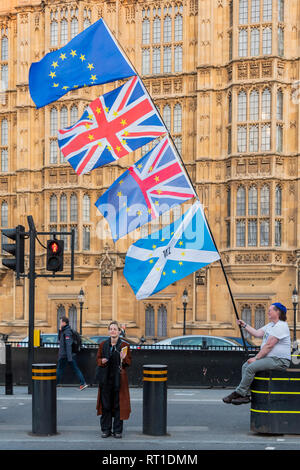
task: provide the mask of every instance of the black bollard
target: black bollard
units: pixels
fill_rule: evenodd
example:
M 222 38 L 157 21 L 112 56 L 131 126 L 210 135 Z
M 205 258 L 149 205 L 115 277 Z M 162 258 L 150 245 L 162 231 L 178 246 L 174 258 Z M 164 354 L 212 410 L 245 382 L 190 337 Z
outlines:
M 52 435 L 57 434 L 56 426 L 57 420 L 56 391 L 56 364 L 32 364 L 32 433 L 39 435 Z
M 258 433 L 269 434 L 300 434 L 300 369 L 288 369 L 281 371 L 273 370 L 257 372 L 255 377 L 251 386 L 251 431 Z
M 167 365 L 143 365 L 143 433 L 145 434 L 157 436 L 162 436 L 167 434 Z
M 5 378 L 5 394 L 8 395 L 12 395 L 13 393 L 13 379 L 12 370 L 11 351 L 11 345 L 6 343 L 5 345 L 6 355 L 6 359 Z

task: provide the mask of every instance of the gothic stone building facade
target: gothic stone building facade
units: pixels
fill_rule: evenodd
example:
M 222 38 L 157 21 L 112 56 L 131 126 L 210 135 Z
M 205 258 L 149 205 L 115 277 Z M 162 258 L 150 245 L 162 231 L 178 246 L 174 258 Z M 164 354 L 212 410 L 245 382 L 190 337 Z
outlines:
M 122 0 L 2 0 L 0 5 L 1 81 L 0 122 L 0 189 L 1 229 L 22 224 L 27 228 L 27 216 L 32 215 L 38 231 L 74 229 L 76 234 L 75 259 L 75 280 L 40 278 L 36 279 L 36 302 L 35 327 L 45 332 L 56 332 L 58 318 L 64 313 L 69 314 L 73 326 L 78 327 L 79 308 L 78 295 L 82 287 L 85 294 L 82 323 L 84 334 L 105 333 L 109 320 L 116 319 L 126 326 L 127 336 L 157 338 L 182 334 L 183 324 L 182 292 L 186 287 L 189 297 L 186 314 L 186 332 L 220 335 L 238 335 L 233 307 L 219 261 L 172 285 L 147 300 L 137 302 L 123 275 L 125 254 L 133 240 L 132 235 L 113 243 L 108 227 L 93 204 L 111 183 L 148 149 L 142 149 L 117 162 L 79 177 L 61 156 L 57 144 L 57 129 L 75 122 L 91 100 L 121 83 L 72 90 L 59 100 L 40 109 L 36 108 L 30 97 L 28 86 L 28 72 L 31 63 L 38 61 L 48 52 L 61 46 L 102 16 L 141 76 L 174 140 L 203 205 L 226 271 L 239 315 L 257 328 L 267 321 L 268 304 L 279 300 L 288 307 L 289 326 L 293 327 L 292 292 L 295 285 L 299 291 L 300 235 L 299 190 L 299 145 L 300 78 L 299 45 L 300 8 L 298 0 Z M 28 332 L 28 279 L 16 280 L 14 274 L 2 266 L 0 270 L 0 331 L 21 336 Z M 183 208 L 179 207 L 159 221 L 138 230 L 135 236 L 139 237 L 180 215 Z M 45 274 L 45 249 L 37 243 L 36 271 Z M 70 266 L 70 243 L 66 240 L 65 265 L 67 272 Z

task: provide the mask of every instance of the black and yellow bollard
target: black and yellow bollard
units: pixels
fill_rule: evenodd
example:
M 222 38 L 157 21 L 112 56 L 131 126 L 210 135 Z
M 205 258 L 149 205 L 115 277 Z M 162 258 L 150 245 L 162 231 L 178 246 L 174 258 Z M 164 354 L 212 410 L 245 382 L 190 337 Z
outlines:
M 166 435 L 167 427 L 167 365 L 144 365 L 143 368 L 143 434 L 158 436 Z
M 32 433 L 39 435 L 52 435 L 57 434 L 56 426 L 57 420 L 56 391 L 56 364 L 32 364 Z
M 300 434 L 300 369 L 288 369 L 284 371 L 272 370 L 257 373 L 251 385 L 251 431 L 258 433 L 271 434 Z

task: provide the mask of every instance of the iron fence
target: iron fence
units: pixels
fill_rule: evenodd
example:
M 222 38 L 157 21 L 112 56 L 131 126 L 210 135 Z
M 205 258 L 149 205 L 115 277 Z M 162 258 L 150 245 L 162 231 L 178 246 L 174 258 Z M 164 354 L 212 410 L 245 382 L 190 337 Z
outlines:
M 130 344 L 130 349 L 133 350 L 191 350 L 226 351 L 244 351 L 243 346 L 234 345 L 222 346 L 209 345 L 205 344 L 201 345 L 174 345 L 152 344 L 145 345 L 147 344 L 139 343 L 141 344 Z M 17 347 L 24 348 L 28 347 L 28 341 L 8 341 L 7 343 L 13 347 Z M 46 342 L 37 348 L 59 348 L 59 343 Z M 81 349 L 98 349 L 99 344 L 83 344 Z M 247 346 L 248 351 L 255 352 L 259 350 L 259 347 Z

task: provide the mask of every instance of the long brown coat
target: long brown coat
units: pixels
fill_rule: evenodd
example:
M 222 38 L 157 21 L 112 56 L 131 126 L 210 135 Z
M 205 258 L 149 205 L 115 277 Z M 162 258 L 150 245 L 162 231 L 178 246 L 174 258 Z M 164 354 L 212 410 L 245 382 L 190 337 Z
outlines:
M 131 410 L 129 390 L 128 379 L 126 370 L 127 366 L 131 366 L 131 354 L 130 347 L 128 343 L 121 340 L 121 348 L 127 346 L 128 349 L 126 357 L 123 359 L 120 380 L 119 400 L 120 402 L 120 420 L 128 420 Z M 99 345 L 97 356 L 97 365 L 101 367 L 106 367 L 102 363 L 102 353 L 104 341 Z M 101 396 L 101 387 L 99 386 L 98 390 L 97 403 L 96 407 L 97 411 L 97 415 L 102 415 Z

